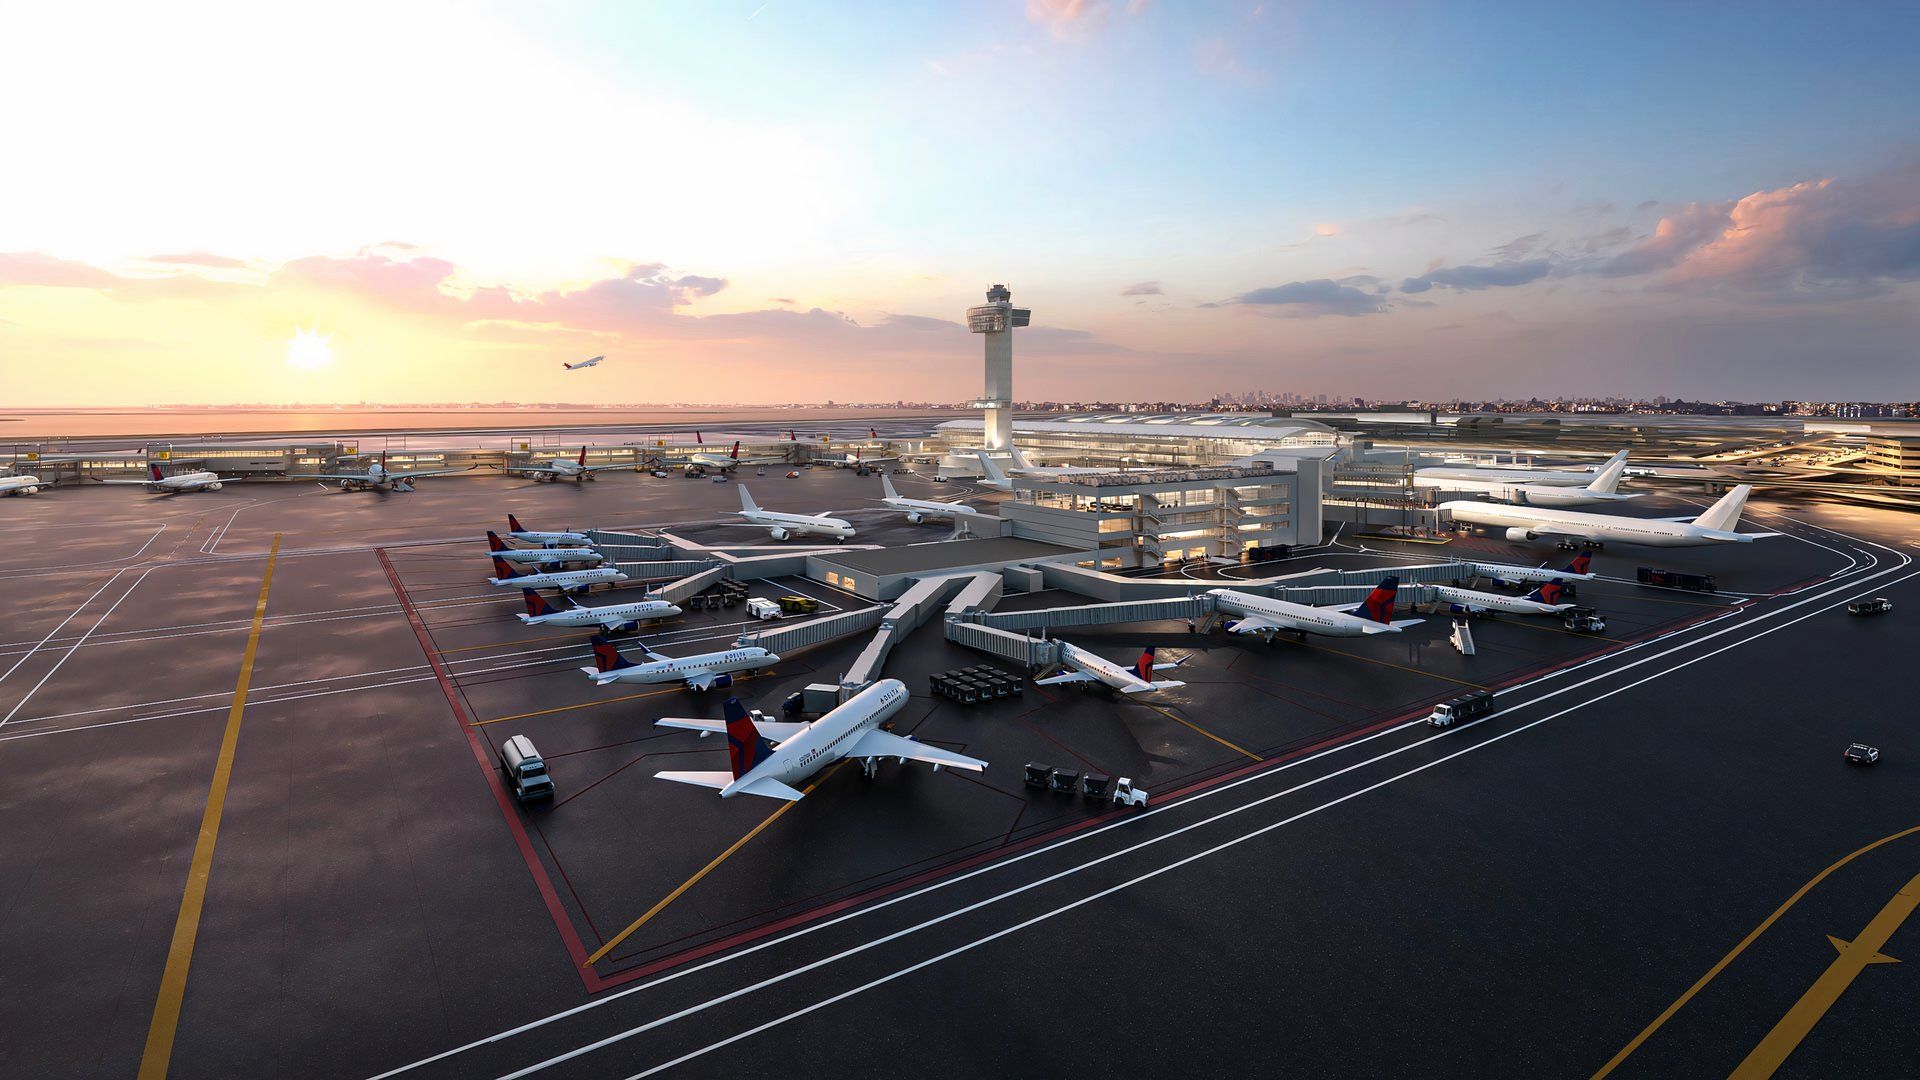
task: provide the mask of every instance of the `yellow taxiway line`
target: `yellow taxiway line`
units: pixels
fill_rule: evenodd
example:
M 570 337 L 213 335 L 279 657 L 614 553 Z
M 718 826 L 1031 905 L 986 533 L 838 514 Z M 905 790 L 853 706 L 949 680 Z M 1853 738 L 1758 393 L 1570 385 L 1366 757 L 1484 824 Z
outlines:
M 630 694 L 571 705 L 555 707 L 475 721 L 470 726 L 476 727 L 523 719 L 549 715 L 680 692 L 686 688 L 677 685 L 652 691 Z M 736 677 L 736 682 L 777 674 L 774 670 L 766 670 L 757 675 Z
M 1264 761 L 1265 759 L 1179 716 L 1168 709 L 1143 701 L 1136 703 L 1158 712 L 1221 745 L 1256 762 Z
M 192 858 L 138 1072 L 139 1080 L 158 1080 L 167 1074 L 215 849 L 265 613 L 282 534 L 274 534 L 242 658 L 241 667 Z

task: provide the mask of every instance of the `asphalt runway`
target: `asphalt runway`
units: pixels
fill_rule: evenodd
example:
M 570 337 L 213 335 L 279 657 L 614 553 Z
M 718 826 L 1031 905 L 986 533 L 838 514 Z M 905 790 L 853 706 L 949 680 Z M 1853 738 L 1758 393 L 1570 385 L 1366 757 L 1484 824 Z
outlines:
M 980 777 L 886 765 L 873 782 L 841 769 L 787 813 L 652 779 L 657 768 L 718 768 L 718 743 L 650 726 L 659 715 L 714 716 L 721 693 L 590 685 L 583 634 L 519 626 L 517 593 L 487 588 L 479 533 L 515 511 L 531 528 L 644 527 L 714 537 L 738 485 L 615 473 L 577 487 L 462 476 L 392 497 L 269 483 L 164 499 L 86 488 L 0 502 L 0 531 L 18 550 L 0 656 L 0 752 L 9 756 L 1 906 L 14 933 L 0 957 L 0 1075 L 95 1076 L 137 1072 L 170 978 L 181 979 L 170 1059 L 176 1075 L 897 1075 L 1062 1075 L 1099 1067 L 1185 1074 L 1579 1076 L 1719 1075 L 1773 1064 L 1779 1076 L 1900 1075 L 1914 1055 L 1912 964 L 1916 932 L 1888 913 L 1920 866 L 1920 781 L 1901 666 L 1914 651 L 1911 518 L 1848 506 L 1755 504 L 1749 520 L 1791 535 L 1732 550 L 1606 551 L 1580 599 L 1609 615 L 1600 638 L 1522 617 L 1476 619 L 1477 657 L 1448 649 L 1444 616 L 1391 639 L 1259 643 L 1163 623 L 1076 631 L 1075 642 L 1123 661 L 1148 642 L 1182 656 L 1185 688 L 1127 702 L 1055 686 L 968 708 L 926 695 L 927 675 L 985 659 L 946 644 L 935 621 L 896 649 L 886 669 L 916 695 L 894 729 L 992 761 Z M 911 543 L 945 534 L 862 510 L 877 481 L 822 469 L 746 479 L 764 507 L 857 510 L 862 542 Z M 1023 787 L 1019 767 L 1031 760 L 1131 776 L 1155 794 L 1147 812 L 1118 813 Z M 529 734 L 552 760 L 560 797 L 543 809 L 503 802 L 487 759 L 508 734 Z M 863 636 L 801 650 L 735 690 L 764 709 L 807 682 L 836 680 Z M 737 610 L 690 613 L 639 636 L 667 654 L 722 647 L 746 628 Z M 1431 561 L 1443 552 L 1341 537 L 1277 570 Z M 183 953 L 177 931 L 212 787 L 223 805 L 194 936 Z M 1498 690 L 1499 713 L 1444 733 L 1418 722 L 1432 702 L 1477 685 Z M 1715 572 L 1723 592 L 1706 597 L 1631 584 L 1635 566 Z M 1565 553 L 1473 537 L 1443 555 L 1533 563 Z M 759 825 L 760 831 L 593 963 L 580 963 Z M 804 590 L 830 611 L 866 605 L 816 583 L 756 584 L 755 596 Z M 1841 605 L 1862 593 L 1893 597 L 1895 614 L 1851 619 Z M 1839 750 L 1857 738 L 1887 751 L 1875 769 L 1846 768 Z M 983 493 L 901 477 L 903 494 L 981 498 Z M 1003 609 L 1086 601 L 1046 592 L 1005 598 Z

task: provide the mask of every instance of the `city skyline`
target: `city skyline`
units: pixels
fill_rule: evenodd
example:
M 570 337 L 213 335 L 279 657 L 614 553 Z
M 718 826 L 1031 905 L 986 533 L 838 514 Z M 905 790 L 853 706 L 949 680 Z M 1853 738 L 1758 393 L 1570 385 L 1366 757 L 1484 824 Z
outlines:
M 1201 386 L 1286 387 L 1297 393 L 1478 400 L 1542 395 L 1899 401 L 1919 397 L 1920 280 L 1920 77 L 1909 62 L 1920 14 L 1878 6 L 1560 9 L 1526 20 L 1401 7 L 1046 2 L 981 4 L 958 12 L 859 6 L 818 12 L 755 2 L 690 10 L 489 6 L 340 7 L 325 18 L 209 4 L 194 18 L 128 7 L 106 41 L 88 30 L 95 12 L 23 11 L 0 50 L 0 90 L 24 102 L 0 199 L 21 208 L 0 231 L 0 341 L 13 405 L 443 400 L 452 386 L 519 400 L 963 400 L 978 393 L 978 345 L 960 321 L 990 283 L 1005 280 L 1035 320 L 1016 336 L 1016 394 L 1030 400 L 1186 400 Z M 605 353 L 607 364 L 568 374 L 560 362 Z

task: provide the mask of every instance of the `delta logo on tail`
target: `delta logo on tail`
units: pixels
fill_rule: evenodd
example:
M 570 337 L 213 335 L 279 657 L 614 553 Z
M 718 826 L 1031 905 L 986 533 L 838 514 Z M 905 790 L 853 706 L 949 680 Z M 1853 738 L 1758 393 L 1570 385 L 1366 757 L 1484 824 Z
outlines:
M 728 697 L 723 706 L 731 771 L 736 780 L 767 760 L 774 753 L 774 748 L 769 741 L 760 735 L 747 710 L 737 697 Z
M 617 671 L 636 666 L 633 662 L 622 656 L 614 643 L 603 634 L 595 633 L 590 640 L 596 668 L 600 672 Z
M 728 456 L 736 461 L 739 457 L 741 444 L 740 441 L 735 441 Z
M 523 598 L 529 616 L 535 617 L 557 613 L 557 609 L 553 608 L 536 590 L 529 588 L 522 588 Z
M 1398 587 L 1398 577 L 1390 576 L 1383 579 L 1362 603 L 1350 613 L 1380 624 L 1391 624 Z
M 1557 580 L 1542 584 L 1523 598 L 1525 599 L 1548 605 L 1560 604 L 1565 593 L 1565 587 Z
M 492 560 L 496 577 L 503 580 L 523 576 L 506 562 L 496 556 Z
M 522 532 L 527 531 L 518 520 L 516 515 L 509 513 L 508 518 L 509 527 L 511 532 Z
M 488 548 L 490 552 L 497 552 L 509 550 L 509 546 L 504 543 L 493 530 L 487 530 L 486 535 L 488 542 Z
M 1147 646 L 1137 660 L 1134 669 L 1134 675 L 1144 682 L 1154 682 L 1154 675 L 1156 651 L 1155 646 Z
M 164 480 L 165 478 L 159 465 L 151 463 L 149 466 L 152 480 L 156 482 Z
M 1590 567 L 1592 559 L 1591 553 L 1587 551 L 1581 551 L 1573 558 L 1571 562 L 1564 570 L 1566 572 L 1584 575 L 1591 573 Z

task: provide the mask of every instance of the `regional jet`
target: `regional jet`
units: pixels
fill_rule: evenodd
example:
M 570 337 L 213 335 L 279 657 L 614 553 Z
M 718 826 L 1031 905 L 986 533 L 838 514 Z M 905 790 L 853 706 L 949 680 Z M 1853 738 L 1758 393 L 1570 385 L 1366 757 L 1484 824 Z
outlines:
M 887 476 L 881 476 L 884 495 L 879 501 L 892 510 L 904 513 L 909 524 L 918 524 L 927 518 L 946 518 L 956 520 L 963 518 L 977 518 L 983 516 L 978 510 L 964 503 L 917 499 L 900 496 Z
M 1599 576 L 1591 570 L 1591 552 L 1582 551 L 1577 553 L 1566 567 L 1558 570 L 1550 570 L 1544 562 L 1539 567 L 1523 567 L 1492 563 L 1467 562 L 1456 564 L 1474 576 L 1485 578 L 1497 585 L 1514 586 L 1571 580 L 1582 581 L 1591 580 Z
M 1546 507 L 1568 507 L 1589 505 L 1636 498 L 1635 494 L 1620 494 L 1617 489 L 1625 467 L 1625 450 L 1607 463 L 1586 485 L 1578 487 L 1551 483 L 1516 483 L 1508 481 L 1477 479 L 1454 479 L 1424 475 L 1424 471 L 1416 472 L 1413 481 L 1415 487 L 1475 494 L 1497 502 Z
M 587 447 L 582 446 L 577 458 L 557 457 L 543 464 L 506 468 L 508 475 L 530 478 L 536 481 L 554 482 L 563 479 L 571 479 L 577 482 L 594 480 L 596 472 L 614 469 L 630 469 L 634 467 L 632 463 L 620 462 L 595 465 L 586 465 Z
M 732 686 L 735 671 L 750 674 L 779 661 L 780 657 L 759 646 L 737 646 L 731 649 L 676 658 L 666 656 L 640 645 L 647 662 L 637 663 L 622 656 L 615 645 L 602 634 L 595 634 L 591 640 L 595 665 L 579 669 L 600 686 L 621 682 L 652 684 L 679 682 L 689 689 L 697 691 Z
M 150 478 L 146 480 L 104 480 L 99 482 L 111 485 L 141 485 L 148 493 L 169 494 L 197 491 L 219 491 L 225 482 L 236 481 L 241 477 L 222 477 L 210 471 L 200 470 L 164 475 L 159 465 L 149 463 Z
M 1459 480 L 1513 484 L 1582 487 L 1591 483 L 1595 473 L 1617 462 L 1625 463 L 1628 451 L 1622 449 L 1598 467 L 1581 470 L 1557 470 L 1489 467 L 1485 468 L 1445 466 L 1415 469 L 1416 485 L 1422 477 L 1431 480 Z
M 881 679 L 813 722 L 781 722 L 751 715 L 737 698 L 728 698 L 723 706 L 724 720 L 661 718 L 655 726 L 699 731 L 702 737 L 719 732 L 727 737 L 730 769 L 725 771 L 662 771 L 655 778 L 717 790 L 722 799 L 744 793 L 796 802 L 805 795 L 799 786 L 828 766 L 845 759 L 860 759 L 865 776 L 874 776 L 879 758 L 930 763 L 936 771 L 944 766 L 982 772 L 989 763 L 881 730 L 880 726 L 910 700 L 907 688 L 899 679 Z
M 337 481 L 342 491 L 373 490 L 384 492 L 410 492 L 414 490 L 412 481 L 422 477 L 446 475 L 470 471 L 472 467 L 465 469 L 452 469 L 389 471 L 386 466 L 387 453 L 383 450 L 378 460 L 363 473 L 317 474 L 287 474 L 287 479 L 308 479 Z
M 1549 581 L 1541 584 L 1528 594 L 1519 597 L 1436 584 L 1432 585 L 1436 598 L 1451 605 L 1455 611 L 1475 613 L 1490 611 L 1523 614 L 1559 614 L 1575 605 L 1561 600 L 1565 593 L 1564 585 L 1557 581 Z
M 489 584 L 499 587 L 530 588 L 536 589 L 555 588 L 566 594 L 588 591 L 595 584 L 613 584 L 628 580 L 627 575 L 612 567 L 604 566 L 578 570 L 529 572 L 518 570 L 496 556 L 493 560 L 495 576 L 488 579 Z
M 732 471 L 740 465 L 740 442 L 736 440 L 733 444 L 730 452 L 725 455 L 703 451 L 696 451 L 689 459 L 685 467 L 687 471 L 706 470 Z M 696 439 L 700 440 L 700 435 L 696 431 Z
M 746 519 L 745 523 L 728 523 L 736 527 L 762 527 L 768 530 L 772 539 L 776 541 L 784 540 L 791 536 L 818 535 L 831 537 L 842 543 L 856 535 L 854 526 L 846 520 L 825 515 L 804 515 L 760 509 L 743 483 L 738 489 L 743 509 L 734 513 Z
M 495 560 L 513 563 L 527 563 L 542 567 L 557 567 L 564 563 L 577 562 L 597 565 L 608 559 L 603 553 L 591 547 L 562 548 L 558 547 L 512 548 L 505 544 L 495 532 L 488 530 L 486 534 L 490 553 Z
M 1738 533 L 1739 516 L 1753 487 L 1739 484 L 1702 513 L 1692 518 L 1650 519 L 1566 510 L 1553 510 L 1465 501 L 1448 501 L 1437 508 L 1455 521 L 1505 528 L 1506 539 L 1519 543 L 1544 537 L 1564 537 L 1601 542 L 1614 542 L 1659 547 L 1701 546 L 1718 543 L 1749 543 L 1756 539 L 1783 535 L 1775 532 Z
M 1211 589 L 1205 594 L 1213 597 L 1219 610 L 1242 617 L 1226 626 L 1229 631 L 1240 634 L 1257 633 L 1269 640 L 1279 631 L 1290 630 L 1326 636 L 1352 637 L 1402 631 L 1405 627 L 1419 624 L 1423 619 L 1393 621 L 1392 612 L 1398 588 L 1398 578 L 1389 576 L 1383 579 L 1360 605 L 1349 610 L 1315 606 L 1271 598 L 1230 589 Z
M 572 627 L 597 626 L 603 634 L 637 631 L 642 621 L 661 619 L 679 615 L 683 611 L 676 605 L 663 599 L 649 599 L 630 603 L 590 607 L 568 600 L 569 607 L 558 609 L 532 588 L 522 588 L 527 612 L 516 615 L 523 624 L 531 626 L 550 625 Z
M 1178 667 L 1183 661 L 1155 663 L 1156 648 L 1148 645 L 1131 668 L 1124 667 L 1077 646 L 1061 641 L 1061 664 L 1069 670 L 1060 674 L 1036 681 L 1036 685 L 1082 684 L 1099 683 L 1125 694 L 1134 694 L 1176 688 L 1186 685 L 1182 680 L 1154 680 L 1153 672 Z
M 599 365 L 605 358 L 604 354 L 587 360 L 574 363 L 567 363 L 563 362 L 563 368 L 570 371 L 590 368 Z
M 517 540 L 555 547 L 567 544 L 586 544 L 590 542 L 590 536 L 586 533 L 570 531 L 537 531 L 525 529 L 514 514 L 509 513 L 507 520 L 509 525 L 509 536 Z

